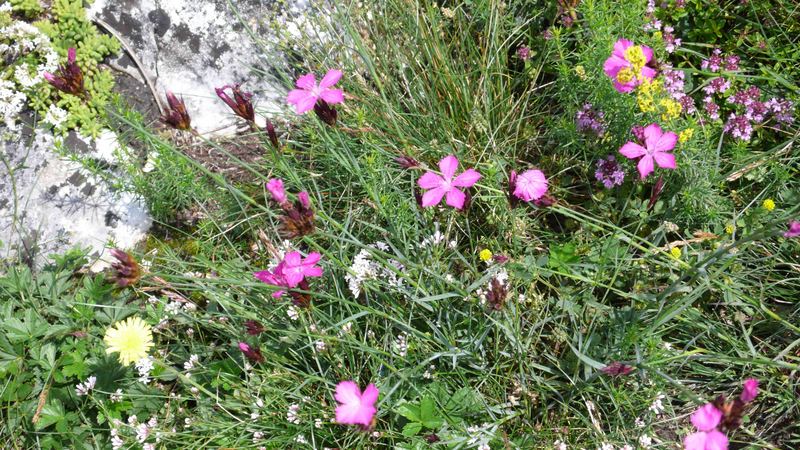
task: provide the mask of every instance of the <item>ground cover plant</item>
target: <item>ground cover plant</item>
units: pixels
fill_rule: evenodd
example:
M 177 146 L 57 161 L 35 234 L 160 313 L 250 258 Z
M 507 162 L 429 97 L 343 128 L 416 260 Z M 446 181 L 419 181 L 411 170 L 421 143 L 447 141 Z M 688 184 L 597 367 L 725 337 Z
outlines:
M 600 0 L 541 2 L 386 0 L 316 5 L 303 35 L 280 34 L 262 42 L 264 50 L 293 55 L 285 69 L 286 113 L 258 127 L 247 80 L 233 80 L 216 93 L 250 129 L 239 138 L 260 147 L 262 158 L 246 160 L 192 130 L 190 111 L 172 94 L 161 124 L 148 124 L 130 110 L 113 113 L 124 140 L 155 155 L 153 170 L 130 167 L 134 182 L 163 222 L 140 249 L 114 252 L 115 266 L 103 275 L 86 275 L 81 251 L 59 256 L 39 274 L 23 266 L 9 267 L 0 281 L 4 334 L 0 339 L 4 445 L 10 448 L 197 448 L 710 449 L 779 449 L 799 447 L 800 289 L 796 74 L 789 63 L 800 16 L 791 2 L 615 2 Z M 247 174 L 234 180 L 188 156 L 182 147 L 197 142 L 212 146 Z

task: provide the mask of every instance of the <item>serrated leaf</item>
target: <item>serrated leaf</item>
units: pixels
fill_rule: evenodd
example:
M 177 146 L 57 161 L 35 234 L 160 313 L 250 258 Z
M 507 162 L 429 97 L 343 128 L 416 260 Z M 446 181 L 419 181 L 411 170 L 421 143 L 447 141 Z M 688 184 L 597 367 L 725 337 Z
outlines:
M 422 424 L 418 422 L 409 422 L 403 427 L 402 434 L 407 437 L 413 436 L 419 433 L 422 428 Z
M 66 412 L 60 400 L 56 399 L 50 399 L 42 409 L 39 416 L 39 420 L 35 423 L 35 429 L 40 430 L 64 420 L 66 417 Z
M 434 399 L 426 396 L 421 400 L 420 407 L 420 421 L 424 427 L 431 429 L 439 428 L 443 422 L 443 418 L 436 416 L 436 405 Z
M 397 408 L 397 413 L 404 417 L 413 422 L 421 422 L 420 408 L 417 406 L 409 403 L 405 403 Z

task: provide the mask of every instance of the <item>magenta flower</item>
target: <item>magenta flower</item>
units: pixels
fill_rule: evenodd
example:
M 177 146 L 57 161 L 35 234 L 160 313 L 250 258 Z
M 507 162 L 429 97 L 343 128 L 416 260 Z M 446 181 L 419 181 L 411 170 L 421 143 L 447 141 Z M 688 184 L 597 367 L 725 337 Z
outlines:
M 740 396 L 741 402 L 748 403 L 752 401 L 757 397 L 758 393 L 759 381 L 753 378 L 748 378 L 750 379 L 745 380 L 743 386 L 743 390 Z
M 510 184 L 514 186 L 512 194 L 516 197 L 524 201 L 528 202 L 542 198 L 546 193 L 548 189 L 548 182 L 543 172 L 536 169 L 530 169 L 518 175 L 512 169 Z
M 427 172 L 418 179 L 418 185 L 427 191 L 422 197 L 422 207 L 430 207 L 439 204 L 442 198 L 446 195 L 446 203 L 451 206 L 457 209 L 462 209 L 466 199 L 466 194 L 458 188 L 468 188 L 474 185 L 481 177 L 477 171 L 471 168 L 454 177 L 456 171 L 459 163 L 458 159 L 453 155 L 449 155 L 444 158 L 438 164 L 442 174 L 441 176 L 433 172 Z
M 269 179 L 266 184 L 266 188 L 270 193 L 274 201 L 281 205 L 285 204 L 288 200 L 284 189 L 284 185 L 282 180 L 277 178 Z
M 323 273 L 323 269 L 315 265 L 321 260 L 321 254 L 314 252 L 310 253 L 306 258 L 302 258 L 300 252 L 293 251 L 286 254 L 283 261 L 282 274 L 285 278 L 288 287 L 292 288 L 296 287 L 307 277 L 321 277 Z
M 322 100 L 328 104 L 334 104 L 344 102 L 344 95 L 342 90 L 338 89 L 330 89 L 341 79 L 342 71 L 333 69 L 328 71 L 318 85 L 317 83 L 314 74 L 310 73 L 299 78 L 296 82 L 297 89 L 290 91 L 287 96 L 287 103 L 295 105 L 297 114 L 303 114 L 312 109 L 318 100 Z
M 629 93 L 646 79 L 651 81 L 656 75 L 656 70 L 646 66 L 653 58 L 653 50 L 646 46 L 640 46 L 634 45 L 631 41 L 624 39 L 620 39 L 615 43 L 612 55 L 604 62 L 604 71 L 614 82 L 614 86 L 617 91 L 624 93 Z
M 255 363 L 259 363 L 264 361 L 264 358 L 259 349 L 254 348 L 243 342 L 239 342 L 238 345 L 239 348 L 248 359 Z
M 715 430 L 708 432 L 696 432 L 686 437 L 684 441 L 684 446 L 685 450 L 728 450 L 728 438 L 722 432 Z
M 283 274 L 283 269 L 285 264 L 282 260 L 276 267 L 271 270 L 258 271 L 253 274 L 255 278 L 267 284 L 288 289 L 289 287 L 287 280 Z M 285 289 L 276 291 L 272 294 L 273 298 L 280 298 L 285 293 Z
M 227 85 L 214 89 L 219 98 L 221 99 L 238 115 L 249 122 L 254 122 L 255 118 L 254 108 L 251 100 L 253 95 L 240 89 L 240 84 L 235 84 L 231 85 Z M 228 88 L 232 91 L 233 99 L 228 95 L 226 91 Z
M 674 148 L 677 142 L 678 138 L 677 134 L 670 132 L 663 132 L 661 128 L 658 124 L 652 123 L 643 130 L 645 147 L 633 142 L 628 142 L 620 148 L 619 152 L 629 159 L 641 158 L 636 166 L 643 180 L 654 170 L 654 161 L 660 168 L 675 169 L 676 166 L 675 156 L 669 152 Z
M 43 76 L 47 82 L 57 89 L 63 92 L 79 96 L 85 94 L 84 85 L 84 80 L 82 72 L 76 61 L 76 52 L 75 48 L 68 48 L 67 63 L 60 65 L 56 75 L 49 72 L 44 72 Z
M 374 384 L 369 384 L 362 393 L 358 385 L 352 381 L 342 381 L 337 385 L 334 397 L 339 404 L 335 410 L 336 422 L 341 424 L 354 425 L 359 425 L 365 428 L 371 427 L 373 419 L 377 411 L 375 404 L 379 395 L 379 391 Z
M 787 238 L 791 238 L 800 236 L 800 221 L 794 220 L 789 221 L 788 230 L 782 235 Z

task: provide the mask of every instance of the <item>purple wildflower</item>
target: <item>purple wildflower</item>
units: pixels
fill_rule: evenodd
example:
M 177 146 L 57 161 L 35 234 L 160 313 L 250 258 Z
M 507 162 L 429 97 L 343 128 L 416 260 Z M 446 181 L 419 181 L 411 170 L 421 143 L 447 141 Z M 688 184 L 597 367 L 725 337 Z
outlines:
M 730 82 L 722 77 L 718 77 L 711 80 L 709 84 L 702 89 L 708 95 L 712 95 L 716 92 L 717 93 L 723 93 L 730 88 Z
M 703 60 L 701 64 L 701 68 L 705 70 L 710 70 L 711 72 L 715 72 L 719 71 L 721 66 L 723 63 L 723 59 L 721 56 L 721 49 L 717 48 L 713 50 L 712 55 L 708 60 Z
M 523 61 L 527 61 L 530 57 L 530 48 L 524 45 L 517 48 L 517 57 Z
M 787 125 L 793 123 L 794 120 L 793 113 L 794 106 L 792 102 L 786 99 L 771 98 L 766 104 L 776 121 L 778 121 L 780 125 Z
M 595 174 L 595 178 L 603 184 L 607 190 L 623 183 L 625 174 L 621 166 L 613 154 L 608 156 L 597 161 L 597 168 Z
M 694 114 L 697 110 L 695 104 L 694 99 L 688 95 L 683 94 L 678 100 L 680 102 L 683 112 L 687 114 Z
M 592 133 L 598 136 L 602 136 L 606 132 L 606 127 L 604 119 L 604 112 L 596 109 L 590 104 L 590 103 L 586 103 L 581 110 L 578 111 L 576 115 L 576 127 L 579 132 Z
M 749 141 L 751 138 L 753 130 L 752 124 L 748 118 L 744 116 L 738 116 L 734 113 L 731 113 L 724 127 L 724 131 L 743 141 Z
M 769 109 L 765 102 L 757 101 L 752 101 L 746 105 L 746 110 L 745 117 L 755 122 L 763 122 L 769 112 Z
M 669 53 L 673 53 L 676 49 L 682 45 L 682 41 L 680 38 L 676 38 L 673 33 L 675 29 L 671 26 L 664 26 L 663 40 L 665 45 L 665 50 Z
M 725 70 L 730 71 L 734 71 L 739 70 L 740 57 L 736 55 L 730 55 L 724 58 L 724 66 Z
M 720 118 L 719 113 L 719 106 L 715 103 L 711 97 L 706 97 L 704 100 L 704 108 L 707 113 L 712 120 L 717 120 Z
M 671 68 L 667 68 L 662 71 L 663 77 L 663 87 L 672 97 L 674 99 L 678 100 L 684 96 L 684 86 L 685 72 Z

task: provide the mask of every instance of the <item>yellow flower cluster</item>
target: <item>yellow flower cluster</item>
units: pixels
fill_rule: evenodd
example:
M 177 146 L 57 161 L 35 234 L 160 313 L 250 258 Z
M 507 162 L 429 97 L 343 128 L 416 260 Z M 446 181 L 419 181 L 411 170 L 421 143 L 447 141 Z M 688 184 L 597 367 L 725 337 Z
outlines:
M 687 128 L 679 133 L 679 142 L 682 143 L 688 142 L 692 137 L 694 132 L 694 128 Z
M 625 50 L 625 58 L 630 62 L 633 67 L 634 73 L 639 74 L 646 63 L 646 58 L 642 49 L 641 46 L 635 45 L 637 46 L 632 46 Z
M 667 121 L 674 119 L 679 117 L 682 110 L 681 104 L 673 99 L 668 98 L 660 100 L 659 104 L 661 105 L 663 113 L 662 114 L 662 120 Z
M 660 80 L 653 80 L 643 79 L 637 91 L 637 101 L 641 111 L 647 113 L 656 111 L 655 96 L 661 92 L 661 84 Z
M 673 247 L 670 249 L 670 253 L 673 258 L 678 259 L 681 257 L 682 253 L 681 249 L 680 248 L 676 246 L 677 247 Z
M 480 251 L 479 256 L 479 257 L 482 261 L 487 262 L 491 260 L 493 256 L 492 251 L 488 249 L 484 249 Z
M 634 79 L 634 73 L 632 69 L 628 67 L 620 69 L 617 75 L 617 81 L 622 84 L 626 84 L 630 82 Z
M 770 211 L 770 212 L 774 210 L 776 206 L 775 201 L 769 198 L 763 201 L 762 206 L 765 210 Z

